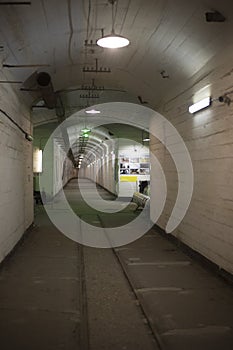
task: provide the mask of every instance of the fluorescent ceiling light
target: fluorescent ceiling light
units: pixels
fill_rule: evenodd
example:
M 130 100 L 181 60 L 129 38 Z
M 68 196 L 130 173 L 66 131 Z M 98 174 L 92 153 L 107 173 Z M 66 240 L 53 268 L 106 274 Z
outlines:
M 143 142 L 147 142 L 150 141 L 150 138 L 145 138 L 144 137 Z
M 122 36 L 112 33 L 112 34 L 104 36 L 101 38 L 97 40 L 97 45 L 104 48 L 108 48 L 113 49 L 125 47 L 129 45 L 130 41 L 126 38 Z
M 209 106 L 210 106 L 211 102 L 211 97 L 208 97 L 194 104 L 189 107 L 189 112 L 192 114 L 196 112 Z
M 93 109 L 91 110 L 86 110 L 85 113 L 90 114 L 97 114 L 102 113 L 98 110 Z

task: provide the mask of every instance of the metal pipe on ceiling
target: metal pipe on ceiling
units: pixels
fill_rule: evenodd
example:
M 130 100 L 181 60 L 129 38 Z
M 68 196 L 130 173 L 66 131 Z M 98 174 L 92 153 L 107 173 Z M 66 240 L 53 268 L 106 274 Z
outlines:
M 11 1 L 13 2 L 6 1 L 8 2 L 4 1 L 6 2 L 0 2 L 0 5 L 31 5 L 31 1 L 19 1 L 21 2 L 17 1 L 19 2 L 13 1 L 15 2 Z

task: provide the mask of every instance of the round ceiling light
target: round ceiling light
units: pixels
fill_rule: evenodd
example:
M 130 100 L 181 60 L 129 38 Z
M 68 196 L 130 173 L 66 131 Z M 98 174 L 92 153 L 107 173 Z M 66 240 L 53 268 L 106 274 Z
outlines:
M 97 45 L 104 48 L 108 48 L 113 49 L 125 47 L 129 45 L 130 41 L 126 38 L 122 36 L 112 33 L 112 34 L 105 36 L 97 40 Z

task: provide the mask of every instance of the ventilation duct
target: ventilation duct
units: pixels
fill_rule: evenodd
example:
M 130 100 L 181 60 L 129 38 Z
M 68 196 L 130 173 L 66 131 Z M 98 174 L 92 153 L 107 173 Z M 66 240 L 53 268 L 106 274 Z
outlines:
M 45 72 L 41 72 L 37 74 L 37 81 L 38 87 L 41 93 L 41 96 L 43 99 L 47 108 L 51 109 L 56 108 L 56 102 L 57 98 L 52 85 L 51 78 L 49 74 Z
M 45 107 L 50 108 L 48 109 L 53 109 L 57 107 L 57 97 L 55 92 L 54 91 L 50 75 L 46 72 L 41 72 L 39 73 L 36 71 L 30 75 L 24 82 L 20 90 L 23 91 L 30 92 L 30 93 L 33 97 L 34 101 L 39 99 L 39 97 L 43 99 L 45 103 Z

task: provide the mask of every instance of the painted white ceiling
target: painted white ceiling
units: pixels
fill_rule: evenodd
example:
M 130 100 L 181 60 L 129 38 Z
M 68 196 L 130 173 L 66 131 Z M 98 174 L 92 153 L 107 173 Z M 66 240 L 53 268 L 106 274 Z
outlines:
M 191 1 L 183 0 L 118 0 L 115 21 L 115 32 L 130 38 L 131 44 L 126 48 L 114 50 L 103 49 L 96 46 L 87 47 L 83 44 L 86 40 L 95 42 L 101 35 L 101 27 L 107 35 L 111 30 L 111 6 L 107 0 L 31 0 L 31 5 L 5 6 L 0 6 L 0 43 L 1 49 L 0 56 L 2 64 L 29 65 L 37 65 L 39 67 L 1 68 L 2 78 L 24 81 L 36 70 L 47 72 L 51 75 L 55 91 L 92 84 L 93 80 L 96 86 L 103 86 L 107 89 L 113 89 L 126 91 L 125 100 L 134 100 L 138 102 L 137 96 L 141 96 L 143 101 L 147 101 L 149 106 L 156 107 L 167 92 L 175 90 L 178 85 L 191 79 L 200 72 L 209 71 L 211 66 L 212 59 L 232 43 L 233 21 L 233 1 L 221 0 L 195 0 Z M 79 109 L 86 100 L 80 98 L 80 90 L 73 94 L 64 91 L 60 94 L 71 114 L 72 107 Z M 207 23 L 205 19 L 205 11 L 219 10 L 228 19 L 223 23 Z M 106 90 L 100 93 L 100 102 L 123 99 L 123 93 Z M 96 57 L 100 66 L 110 68 L 112 73 L 84 73 L 82 68 L 94 66 Z M 168 74 L 169 78 L 163 79 L 161 75 L 162 70 Z M 96 104 L 98 100 L 92 99 L 89 104 Z M 14 84 L 19 90 L 21 85 Z M 29 96 L 29 92 L 24 92 L 25 96 Z

